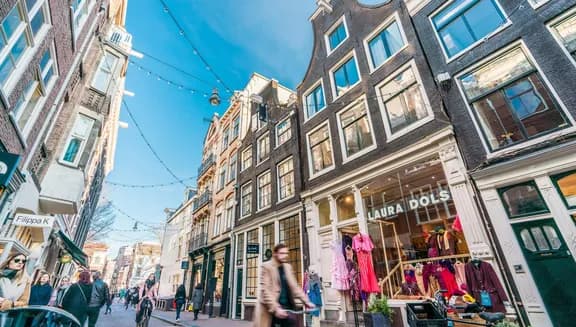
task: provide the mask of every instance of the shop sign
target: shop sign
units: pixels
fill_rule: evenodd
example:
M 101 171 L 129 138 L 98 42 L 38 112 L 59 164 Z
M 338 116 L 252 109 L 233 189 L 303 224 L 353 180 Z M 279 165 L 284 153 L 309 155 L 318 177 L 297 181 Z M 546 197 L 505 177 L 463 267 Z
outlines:
M 248 243 L 247 246 L 247 254 L 259 254 L 259 244 L 257 243 Z
M 189 261 L 185 260 L 187 261 L 182 261 L 181 264 L 181 269 L 185 270 L 189 269 Z
M 64 264 L 66 263 L 70 263 L 72 260 L 72 256 L 70 254 L 66 253 L 67 254 L 63 254 L 60 258 L 60 262 Z
M 10 183 L 10 180 L 16 169 L 21 156 L 5 152 L 0 152 L 0 186 L 5 187 Z
M 408 211 L 414 210 L 441 203 L 445 203 L 451 199 L 451 193 L 447 190 L 440 190 L 437 195 L 433 193 L 416 198 L 413 198 L 394 204 L 379 208 L 374 208 L 368 212 L 368 219 L 388 219 L 395 218 L 399 214 Z
M 55 217 L 49 216 L 45 216 L 26 214 L 19 213 L 15 215 L 13 220 L 13 224 L 18 226 L 35 227 L 39 228 L 46 227 L 52 227 L 54 222 Z

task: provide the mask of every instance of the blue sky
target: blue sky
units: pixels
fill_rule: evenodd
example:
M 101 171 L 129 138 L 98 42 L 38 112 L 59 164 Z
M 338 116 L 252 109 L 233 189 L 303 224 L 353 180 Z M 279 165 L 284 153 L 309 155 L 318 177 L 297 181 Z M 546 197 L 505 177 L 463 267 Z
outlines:
M 244 1 L 222 0 L 165 0 L 194 44 L 226 84 L 234 90 L 242 90 L 253 71 L 275 79 L 293 89 L 299 84 L 307 67 L 312 51 L 312 27 L 308 19 L 316 7 L 313 0 L 248 0 Z M 225 102 L 217 108 L 211 107 L 203 96 L 178 89 L 131 65 L 128 70 L 126 90 L 136 93 L 135 97 L 125 97 L 128 105 L 153 147 L 171 170 L 181 178 L 195 176 L 201 159 L 202 144 L 208 125 L 202 118 L 210 118 L 216 110 L 221 114 L 226 108 Z M 147 69 L 188 87 L 208 92 L 218 83 L 197 57 L 157 0 L 129 1 L 126 27 L 133 37 L 133 48 L 151 54 L 211 83 L 207 85 L 173 70 L 147 57 L 133 60 Z M 127 184 L 155 184 L 175 181 L 150 152 L 124 108 L 120 119 L 130 124 L 129 129 L 121 129 L 119 133 L 115 166 L 107 180 Z M 104 196 L 129 215 L 151 224 L 161 224 L 165 219 L 164 209 L 178 207 L 184 198 L 184 187 L 180 185 L 151 189 L 136 189 L 105 185 Z M 115 257 L 118 246 L 135 242 L 140 239 L 154 239 L 150 233 L 115 232 L 106 240 L 112 247 L 110 255 Z M 122 230 L 131 229 L 135 222 L 118 213 L 113 229 Z

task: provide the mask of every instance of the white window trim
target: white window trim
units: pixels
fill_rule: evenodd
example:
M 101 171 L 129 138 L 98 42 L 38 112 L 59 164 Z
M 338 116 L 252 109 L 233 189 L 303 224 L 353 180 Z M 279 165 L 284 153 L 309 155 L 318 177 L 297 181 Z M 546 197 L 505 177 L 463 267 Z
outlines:
M 225 160 L 219 165 L 218 174 L 218 181 L 217 179 L 218 187 L 217 192 L 219 192 L 223 190 L 226 186 L 228 182 L 228 171 L 227 169 L 229 165 L 227 160 Z M 221 175 L 223 169 L 224 171 L 224 176 L 223 180 L 221 180 L 222 174 Z
M 277 199 L 278 199 L 276 204 L 279 204 L 295 197 L 296 190 L 295 189 L 296 176 L 295 173 L 295 166 L 293 158 L 293 156 L 290 156 L 277 164 L 276 167 L 276 177 L 277 183 L 276 181 L 277 191 Z M 281 178 L 279 171 L 280 166 L 288 161 L 292 161 L 293 169 L 292 167 L 293 181 L 293 194 L 290 196 L 281 199 L 280 194 L 280 176 Z
M 241 168 L 240 172 L 242 172 L 252 167 L 253 163 L 253 158 L 254 160 L 253 153 L 252 149 L 253 150 L 251 146 L 250 146 L 245 149 L 241 151 L 240 160 L 240 164 Z M 252 152 L 251 155 L 250 166 L 246 167 L 244 167 L 244 154 L 248 152 L 248 151 Z
M 321 78 L 316 82 L 303 93 L 302 103 L 302 107 L 304 112 L 305 123 L 313 117 L 325 109 L 326 109 L 327 105 L 326 98 L 326 90 L 324 86 L 323 79 L 324 78 Z M 315 113 L 311 116 L 308 116 L 308 105 L 306 100 L 307 96 L 311 94 L 318 86 L 321 86 L 324 103 L 324 105 L 319 111 Z
M 408 41 L 398 12 L 396 11 L 381 24 L 363 40 L 364 49 L 369 66 L 371 74 L 383 66 L 395 57 L 410 45 Z M 400 32 L 402 40 L 404 44 L 400 49 L 382 62 L 378 66 L 374 66 L 373 59 L 371 55 L 369 44 L 370 41 L 384 30 L 394 23 L 395 21 L 399 27 Z
M 534 58 L 523 40 L 514 42 L 494 53 L 492 55 L 469 67 L 465 70 L 457 74 L 454 78 L 466 107 L 487 155 L 487 159 L 491 159 L 517 151 L 563 135 L 569 134 L 576 131 L 576 122 L 570 113 L 555 89 L 546 76 Z M 468 100 L 459 80 L 462 76 L 484 65 L 507 52 L 517 47 L 521 48 L 523 52 L 531 63 L 536 69 L 539 75 L 559 106 L 568 121 L 572 126 L 526 141 L 499 150 L 491 151 L 479 123 L 476 119 Z
M 78 22 L 78 26 L 77 29 L 74 25 L 74 22 L 76 14 L 71 6 L 70 7 L 73 16 L 72 19 L 72 27 L 74 40 L 77 40 L 83 29 L 85 24 L 87 21 L 89 16 L 95 5 L 95 1 L 93 0 L 84 0 L 78 8 L 86 7 L 86 15 L 83 15 Z M 81 11 L 83 9 L 77 9 Z
M 257 162 L 256 166 L 258 166 L 267 161 L 270 157 L 271 150 L 272 150 L 270 145 L 269 132 L 264 133 L 264 134 L 257 138 L 257 142 L 256 147 L 257 148 L 256 155 L 256 162 Z M 268 138 L 268 152 L 267 157 L 260 161 L 260 140 L 265 138 Z
M 350 35 L 347 25 L 347 23 L 345 15 L 342 15 L 327 31 L 324 35 L 324 37 L 326 49 L 327 54 L 326 55 L 327 57 L 331 55 L 333 53 L 339 48 L 349 39 Z M 332 32 L 336 30 L 340 24 L 341 22 L 344 26 L 344 28 L 346 33 L 346 37 L 333 49 L 331 49 L 329 38 L 329 36 Z
M 244 189 L 248 187 L 248 186 L 252 187 L 252 183 L 251 181 L 242 185 L 240 189 L 240 219 L 245 218 L 251 215 L 253 212 L 252 213 L 253 207 L 253 188 L 251 189 L 250 196 L 250 213 L 246 214 L 242 212 L 244 205 L 243 197 L 244 193 Z
M 90 136 L 89 133 L 87 138 L 83 142 L 78 150 L 77 155 L 74 162 L 69 162 L 64 160 L 64 155 L 65 157 L 67 147 L 72 137 L 72 133 L 74 126 L 81 115 L 82 115 L 92 120 L 92 123 L 90 127 L 90 132 L 91 132 L 97 119 L 82 112 L 77 112 L 74 116 L 75 118 L 70 127 L 68 131 L 68 136 L 64 144 L 64 148 L 61 149 L 61 153 L 59 157 L 58 162 L 63 165 L 76 168 L 79 164 L 80 158 L 81 158 L 86 146 L 86 144 Z
M 270 170 L 266 170 L 266 171 L 262 173 L 256 177 L 256 188 L 257 208 L 256 213 L 260 212 L 267 209 L 271 207 L 272 203 L 272 175 Z M 263 207 L 260 207 L 260 178 L 267 174 L 271 175 L 270 176 L 269 180 L 270 180 L 269 184 L 270 190 L 269 197 L 270 195 L 270 202 L 267 206 Z
M 228 165 L 227 172 L 227 184 L 237 179 L 238 171 L 237 172 L 238 160 L 238 152 L 234 152 L 234 153 L 230 155 L 228 161 L 227 160 Z M 230 176 L 231 169 L 229 168 L 233 167 L 234 166 L 236 170 L 235 173 L 234 179 L 231 179 Z M 234 165 L 231 165 L 233 157 L 236 156 L 234 163 Z
M 439 34 L 434 25 L 433 21 L 433 17 L 437 15 L 441 11 L 452 3 L 455 0 L 449 0 L 430 14 L 428 18 L 439 46 L 441 49 L 446 63 L 449 63 L 468 53 L 474 48 L 478 46 L 502 31 L 512 25 L 512 21 L 508 16 L 508 14 L 500 4 L 500 0 L 495 0 L 496 5 L 506 19 L 506 21 L 498 27 L 498 28 L 481 39 L 473 43 L 466 48 L 451 57 L 448 54 L 443 44 Z
M 288 142 L 293 137 L 292 126 L 291 115 L 290 115 L 279 122 L 275 125 L 275 145 L 274 149 L 276 149 L 282 145 Z M 278 126 L 287 121 L 288 121 L 290 125 L 288 129 L 290 136 L 287 140 L 281 143 L 279 143 L 279 139 Z
M 569 52 L 563 42 L 559 37 L 555 31 L 554 32 L 553 26 L 572 16 L 576 15 L 576 7 L 573 7 L 573 8 L 565 12 L 556 18 L 547 23 L 546 26 L 549 30 L 549 31 L 552 35 L 572 64 L 576 67 L 576 61 Z
M 409 133 L 434 120 L 434 114 L 425 88 L 415 61 L 413 58 L 411 61 L 405 64 L 396 70 L 384 80 L 375 86 L 375 90 L 377 94 L 381 117 L 384 123 L 386 138 L 386 142 L 389 143 Z M 384 101 L 384 96 L 381 92 L 381 87 L 393 79 L 402 71 L 407 70 L 405 69 L 411 68 L 414 74 L 421 91 L 425 106 L 426 111 L 428 115 L 424 118 L 421 119 L 394 133 L 392 133 Z
M 358 85 L 362 82 L 362 76 L 361 72 L 359 68 L 358 57 L 354 48 L 352 51 L 345 56 L 334 65 L 332 67 L 329 71 L 330 81 L 331 79 L 332 97 L 332 102 L 333 102 L 348 93 Z M 357 70 L 358 78 L 357 82 L 349 86 L 349 88 L 338 95 L 337 96 L 334 74 L 335 71 L 342 67 L 344 63 L 345 63 L 352 58 L 354 58 L 355 65 Z
M 237 114 L 232 120 L 232 121 L 229 127 L 233 137 L 232 139 L 229 139 L 229 142 L 231 142 L 237 139 L 240 135 L 241 125 L 241 121 L 240 114 Z M 238 134 L 236 135 L 234 135 L 235 123 L 236 120 L 238 120 Z
M 543 2 L 539 4 L 533 2 L 535 1 L 531 0 L 528 0 L 529 4 L 535 9 L 537 9 L 547 4 L 550 0 L 546 0 Z
M 309 168 L 309 179 L 311 180 L 328 172 L 335 169 L 334 150 L 334 146 L 332 140 L 332 136 L 331 134 L 329 120 L 324 121 L 326 122 L 321 123 L 316 127 L 312 130 L 306 133 L 306 141 L 308 158 Z M 309 139 L 310 135 L 324 127 L 327 126 L 330 145 L 331 147 L 331 152 L 332 166 L 327 167 L 322 170 L 315 173 L 313 171 L 313 164 L 311 148 Z
M 342 163 L 343 164 L 347 163 L 372 151 L 377 148 L 377 146 L 373 125 L 369 108 L 366 100 L 366 96 L 362 95 L 357 99 L 353 101 L 348 105 L 336 113 L 338 132 L 340 139 L 340 148 L 343 160 Z M 370 126 L 371 133 L 372 145 L 350 156 L 347 155 L 345 140 L 343 129 L 341 121 L 341 114 L 358 105 L 363 104 L 367 113 L 368 122 Z
M 431 0 L 404 0 L 411 16 L 415 15 L 417 13 L 428 4 Z

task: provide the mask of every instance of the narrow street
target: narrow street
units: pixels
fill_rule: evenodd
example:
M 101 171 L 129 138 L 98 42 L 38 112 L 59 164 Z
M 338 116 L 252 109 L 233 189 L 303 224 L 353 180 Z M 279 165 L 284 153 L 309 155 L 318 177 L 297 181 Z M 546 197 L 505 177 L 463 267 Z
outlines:
M 98 326 L 128 327 L 132 327 L 136 326 L 134 319 L 135 315 L 135 311 L 132 307 L 125 311 L 123 305 L 119 304 L 114 304 L 112 307 L 112 314 L 104 315 L 105 308 L 102 309 L 97 325 Z M 170 324 L 157 319 L 152 318 L 149 327 L 154 327 L 175 326 L 172 324 Z

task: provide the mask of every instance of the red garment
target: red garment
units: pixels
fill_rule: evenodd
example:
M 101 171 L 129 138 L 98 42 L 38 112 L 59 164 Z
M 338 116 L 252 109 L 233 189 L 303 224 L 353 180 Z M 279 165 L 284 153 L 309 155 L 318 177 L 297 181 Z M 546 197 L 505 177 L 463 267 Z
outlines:
M 380 293 L 380 288 L 378 284 L 373 265 L 371 251 L 374 247 L 368 235 L 357 234 L 353 239 L 353 249 L 356 251 L 360 276 L 361 291 L 368 293 Z
M 447 291 L 445 295 L 448 299 L 449 298 L 453 295 L 461 295 L 462 293 L 456 281 L 455 275 L 447 269 L 442 269 L 441 273 L 440 273 L 445 285 Z

